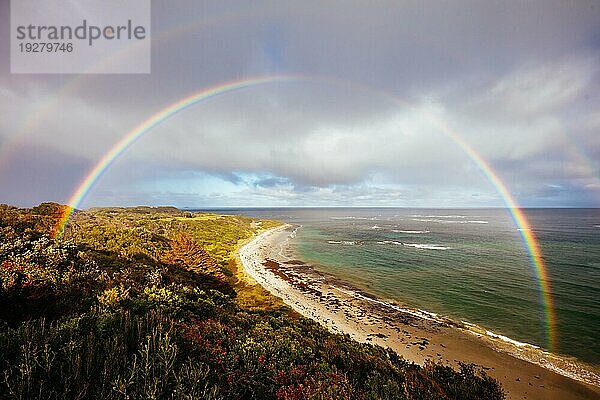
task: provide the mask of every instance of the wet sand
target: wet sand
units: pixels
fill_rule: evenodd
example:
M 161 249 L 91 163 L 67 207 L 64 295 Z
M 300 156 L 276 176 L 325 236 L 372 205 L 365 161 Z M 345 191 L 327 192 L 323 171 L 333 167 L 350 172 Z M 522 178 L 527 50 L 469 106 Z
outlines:
M 430 360 L 457 367 L 459 362 L 472 363 L 483 367 L 489 375 L 500 381 L 509 399 L 600 399 L 600 387 L 573 379 L 523 359 L 535 359 L 535 352 L 484 335 L 480 335 L 465 327 L 420 310 L 412 310 L 382 301 L 358 290 L 332 276 L 326 276 L 300 260 L 295 260 L 286 245 L 290 235 L 294 235 L 293 227 L 286 225 L 262 233 L 240 249 L 239 254 L 250 283 L 258 283 L 301 314 L 320 323 L 335 333 L 346 333 L 356 340 L 391 348 L 406 359 L 421 364 Z M 597 377 L 592 370 L 587 382 L 596 382 Z M 569 374 L 569 368 L 565 368 L 565 373 Z M 538 363 L 544 365 L 542 358 Z

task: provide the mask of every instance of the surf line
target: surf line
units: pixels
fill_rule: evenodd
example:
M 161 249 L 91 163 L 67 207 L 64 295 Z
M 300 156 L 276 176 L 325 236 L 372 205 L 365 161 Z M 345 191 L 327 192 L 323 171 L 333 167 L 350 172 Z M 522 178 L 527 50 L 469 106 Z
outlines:
M 143 121 L 133 129 L 127 133 L 106 152 L 87 174 L 77 187 L 69 199 L 65 210 L 53 230 L 53 237 L 57 239 L 61 238 L 71 217 L 89 192 L 118 157 L 143 136 L 157 126 L 192 106 L 224 94 L 262 85 L 282 83 L 323 82 L 366 90 L 383 96 L 402 108 L 415 108 L 404 101 L 388 93 L 363 85 L 334 78 L 294 75 L 277 75 L 248 78 L 219 84 L 196 92 L 167 106 Z M 514 221 L 518 228 L 534 269 L 544 311 L 547 346 L 551 352 L 555 349 L 555 326 L 554 309 L 549 278 L 539 244 L 524 213 L 500 177 L 475 149 L 468 144 L 461 136 L 431 115 L 429 120 L 447 137 L 457 144 L 479 168 L 496 189 L 509 210 Z

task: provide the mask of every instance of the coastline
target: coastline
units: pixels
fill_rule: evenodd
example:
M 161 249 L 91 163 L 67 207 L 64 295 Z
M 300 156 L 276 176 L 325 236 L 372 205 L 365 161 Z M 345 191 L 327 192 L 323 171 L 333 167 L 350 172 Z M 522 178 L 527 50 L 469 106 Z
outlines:
M 295 259 L 287 247 L 287 242 L 295 233 L 291 225 L 284 225 L 261 233 L 239 249 L 239 258 L 247 274 L 257 283 L 301 314 L 318 322 L 334 333 L 344 333 L 359 341 L 391 348 L 406 359 L 423 365 L 428 360 L 444 363 L 456 367 L 459 362 L 473 363 L 484 367 L 489 375 L 500 381 L 509 398 L 520 399 L 526 398 L 587 399 L 600 398 L 600 389 L 597 385 L 596 377 L 592 372 L 587 382 L 594 382 L 597 386 L 570 378 L 568 368 L 562 369 L 546 360 L 553 356 L 545 352 L 546 357 L 539 358 L 540 351 L 529 345 L 513 342 L 509 339 L 478 327 L 458 324 L 426 311 L 408 309 L 373 297 L 333 277 L 322 274 L 303 262 Z

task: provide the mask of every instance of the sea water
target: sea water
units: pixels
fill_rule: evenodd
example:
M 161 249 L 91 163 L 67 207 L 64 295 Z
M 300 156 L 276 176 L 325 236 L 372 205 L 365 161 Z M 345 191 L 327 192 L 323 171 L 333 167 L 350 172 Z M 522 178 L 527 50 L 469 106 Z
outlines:
M 224 213 L 274 219 L 300 226 L 291 243 L 298 258 L 314 265 L 319 270 L 334 275 L 375 296 L 482 327 L 507 340 L 531 344 L 549 350 L 549 334 L 546 323 L 549 311 L 543 301 L 537 275 L 521 236 L 521 232 L 506 209 L 415 209 L 333 208 L 303 209 L 261 209 L 219 210 Z M 540 244 L 550 283 L 553 309 L 555 346 L 553 352 L 575 357 L 591 364 L 600 364 L 600 209 L 526 209 L 525 213 Z

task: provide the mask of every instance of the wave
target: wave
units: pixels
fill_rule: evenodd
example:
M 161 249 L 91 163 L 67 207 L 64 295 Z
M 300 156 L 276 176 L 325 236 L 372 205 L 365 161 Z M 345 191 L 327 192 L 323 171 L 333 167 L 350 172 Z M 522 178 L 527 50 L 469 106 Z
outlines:
M 379 218 L 375 217 L 366 217 L 346 216 L 340 216 L 342 217 L 334 216 L 330 216 L 329 219 L 338 220 L 376 220 Z
M 428 215 L 414 214 L 410 216 L 412 217 L 431 218 L 437 218 L 452 219 L 469 218 L 469 216 L 463 215 Z
M 433 222 L 438 223 L 453 224 L 451 223 L 465 224 L 469 223 L 474 224 L 486 224 L 490 223 L 488 221 L 480 220 L 449 220 L 445 219 L 427 218 L 414 218 L 411 220 L 419 222 Z
M 344 241 L 328 240 L 329 245 L 330 244 L 349 245 L 360 245 L 363 243 L 359 241 Z
M 537 349 L 541 348 L 540 347 L 535 345 L 515 340 L 503 335 L 494 333 L 494 332 L 487 330 L 486 331 L 486 335 L 487 335 L 493 338 L 498 339 L 503 341 L 514 345 L 518 347 L 529 347 Z
M 377 225 L 372 226 L 370 229 L 377 230 L 383 229 L 379 226 Z
M 392 230 L 390 231 L 395 233 L 412 234 L 423 234 L 430 233 L 430 231 L 426 230 Z
M 398 245 L 417 248 L 421 249 L 436 250 L 448 250 L 452 248 L 450 247 L 433 244 L 427 244 L 407 243 L 403 243 L 403 242 L 384 240 L 386 241 L 379 241 L 376 243 L 382 245 L 391 244 Z
M 302 225 L 298 225 L 294 227 L 294 228 L 288 235 L 285 239 L 279 243 L 279 252 L 278 254 L 283 258 L 290 258 L 285 254 L 284 254 L 286 249 L 291 241 L 295 239 L 298 231 L 300 229 L 304 226 Z M 282 226 L 284 227 L 276 228 L 279 229 L 284 228 L 286 225 Z M 291 227 L 293 225 L 287 225 Z
M 303 225 L 298 225 L 300 226 L 295 227 L 291 233 L 289 234 L 289 238 L 293 239 L 294 238 L 296 237 L 298 231 L 302 226 Z
M 500 351 L 506 352 L 517 358 L 533 363 L 567 377 L 596 386 L 600 386 L 600 377 L 593 367 L 572 357 L 551 353 L 533 344 L 518 341 L 504 335 L 498 334 L 488 330 L 478 325 L 472 324 L 462 320 L 465 331 L 478 337 L 486 336 L 489 339 L 496 342 Z
M 331 287 L 352 297 L 370 302 L 384 306 L 400 312 L 412 315 L 423 319 L 436 321 L 439 322 L 443 321 L 438 317 L 438 314 L 418 309 L 413 309 L 403 308 L 382 300 L 368 296 L 366 296 L 353 290 L 343 288 L 330 284 Z
M 419 244 L 407 243 L 403 243 L 403 245 L 420 249 L 439 250 L 448 250 L 452 248 L 450 247 L 443 246 L 432 244 Z

